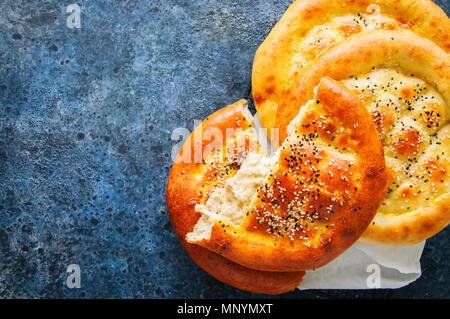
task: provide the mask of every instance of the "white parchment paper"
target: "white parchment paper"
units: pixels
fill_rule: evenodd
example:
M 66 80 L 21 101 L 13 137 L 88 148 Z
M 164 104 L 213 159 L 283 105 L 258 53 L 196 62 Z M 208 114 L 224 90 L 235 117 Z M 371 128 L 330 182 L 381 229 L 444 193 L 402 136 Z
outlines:
M 309 289 L 366 289 L 389 288 L 393 289 L 405 286 L 419 278 L 421 274 L 420 258 L 425 245 L 425 241 L 418 244 L 409 246 L 391 246 L 368 244 L 370 243 L 357 242 L 329 264 L 314 270 L 307 271 L 305 276 L 298 289 L 304 290 Z M 259 140 L 262 146 L 271 154 L 270 142 L 268 141 L 266 131 L 262 128 L 257 113 L 254 119 L 253 126 L 255 129 Z
M 419 278 L 421 274 L 420 259 L 426 241 L 410 246 L 389 246 L 368 244 L 368 243 L 357 242 L 350 248 L 337 258 L 328 264 L 315 270 L 307 271 L 305 276 L 298 289 L 365 289 L 388 288 L 399 288 L 405 286 Z

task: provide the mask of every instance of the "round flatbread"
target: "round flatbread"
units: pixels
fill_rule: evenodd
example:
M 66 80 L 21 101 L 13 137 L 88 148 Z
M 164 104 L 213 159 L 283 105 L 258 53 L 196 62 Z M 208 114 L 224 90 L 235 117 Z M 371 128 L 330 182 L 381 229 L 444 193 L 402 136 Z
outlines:
M 308 101 L 291 124 L 290 133 L 280 149 L 269 159 L 251 153 L 233 178 L 228 179 L 222 187 L 217 187 L 204 204 L 196 205 L 196 211 L 202 214 L 193 231 L 186 236 L 188 242 L 195 243 L 249 268 L 267 271 L 296 271 L 317 268 L 331 261 L 353 244 L 361 235 L 373 218 L 386 193 L 387 179 L 382 144 L 370 115 L 359 99 L 344 86 L 329 78 L 323 78 L 317 88 L 317 93 L 312 100 Z
M 449 112 L 450 90 L 450 56 L 436 44 L 411 32 L 403 31 L 373 31 L 355 36 L 329 49 L 307 70 L 286 93 L 276 116 L 276 121 L 282 128 L 287 126 L 290 118 L 295 117 L 299 106 L 314 95 L 314 88 L 323 76 L 329 76 L 339 81 L 357 94 L 371 114 L 383 143 L 389 178 L 388 194 L 373 222 L 362 237 L 363 240 L 375 243 L 394 245 L 405 245 L 414 244 L 424 240 L 435 234 L 447 226 L 450 220 L 449 183 Z M 281 129 L 280 136 L 284 134 L 285 130 Z
M 406 30 L 417 34 L 433 42 L 446 52 L 450 53 L 450 21 L 444 12 L 430 0 L 297 0 L 288 9 L 256 52 L 253 66 L 252 81 L 252 89 L 253 97 L 258 114 L 263 127 L 270 129 L 280 127 L 275 116 L 278 112 L 279 105 L 286 91 L 294 84 L 304 71 L 309 69 L 321 55 L 325 53 L 328 49 L 359 34 L 376 30 Z M 279 142 L 273 137 L 274 143 Z M 269 136 L 272 130 L 268 130 Z
M 187 243 L 185 239 L 186 234 L 192 231 L 201 214 L 195 212 L 195 205 L 205 203 L 213 189 L 221 187 L 226 180 L 234 176 L 241 163 L 247 156 L 249 151 L 263 153 L 259 147 L 251 125 L 252 117 L 247 109 L 245 100 L 241 100 L 216 112 L 203 121 L 201 125 L 195 129 L 187 139 L 174 162 L 167 184 L 166 199 L 168 209 L 172 224 L 179 239 L 185 249 L 191 257 L 201 268 L 220 281 L 240 289 L 258 293 L 277 294 L 293 290 L 299 285 L 305 272 L 268 272 L 249 269 L 219 255 L 200 246 Z

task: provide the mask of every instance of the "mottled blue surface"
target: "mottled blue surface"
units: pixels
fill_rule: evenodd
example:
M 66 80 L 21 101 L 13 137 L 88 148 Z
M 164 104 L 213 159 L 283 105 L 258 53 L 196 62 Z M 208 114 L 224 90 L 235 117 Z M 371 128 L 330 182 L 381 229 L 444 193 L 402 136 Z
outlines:
M 81 29 L 68 29 L 66 8 L 72 1 L 48 0 L 44 1 L 2 0 L 0 15 L 0 297 L 77 297 L 112 298 L 263 297 L 235 289 L 217 281 L 198 268 L 185 253 L 172 230 L 164 199 L 166 182 L 171 164 L 172 132 L 175 127 L 193 128 L 193 119 L 202 119 L 212 112 L 245 96 L 248 92 L 254 52 L 291 1 L 241 0 L 78 1 L 81 8 Z M 348 291 L 297 291 L 281 296 L 298 298 L 359 297 L 450 297 L 450 253 L 449 246 L 450 232 L 448 228 L 427 242 L 422 259 L 423 277 L 407 287 L 396 290 Z M 65 285 L 68 264 L 80 264 L 82 275 L 80 289 L 70 289 Z M 449 1 L 443 0 L 438 3 L 449 12 Z

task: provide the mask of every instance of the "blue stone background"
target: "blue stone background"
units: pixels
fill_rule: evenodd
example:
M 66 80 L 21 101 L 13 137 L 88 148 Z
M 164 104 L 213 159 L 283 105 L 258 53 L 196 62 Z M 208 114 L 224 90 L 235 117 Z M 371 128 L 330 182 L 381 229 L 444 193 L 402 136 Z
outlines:
M 165 187 L 171 165 L 172 131 L 178 127 L 192 128 L 194 119 L 202 119 L 211 113 L 249 94 L 252 61 L 256 49 L 289 5 L 291 1 L 241 0 L 226 1 L 214 0 L 153 0 L 77 1 L 81 8 L 81 29 L 68 29 L 66 7 L 74 1 L 46 0 L 41 1 L 7 0 L 2 2 L 0 13 L 0 298 L 185 298 L 266 297 L 235 289 L 215 280 L 195 265 L 181 247 L 171 227 L 165 203 Z M 296 291 L 278 297 L 285 298 L 444 298 L 450 297 L 449 250 L 450 229 L 448 228 L 428 241 L 422 257 L 423 276 L 413 284 L 398 290 L 326 290 Z M 67 266 L 74 263 L 81 266 L 81 289 L 70 289 L 66 287 Z M 448 0 L 436 2 L 449 13 L 450 7 Z

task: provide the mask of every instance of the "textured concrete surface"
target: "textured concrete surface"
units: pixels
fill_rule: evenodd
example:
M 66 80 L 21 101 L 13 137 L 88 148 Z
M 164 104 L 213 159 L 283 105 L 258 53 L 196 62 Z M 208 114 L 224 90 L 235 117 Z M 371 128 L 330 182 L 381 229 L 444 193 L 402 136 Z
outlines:
M 0 297 L 77 297 L 112 298 L 263 297 L 226 286 L 206 274 L 191 261 L 178 242 L 170 224 L 164 200 L 165 186 L 171 163 L 170 152 L 175 142 L 171 140 L 171 133 L 176 126 L 192 129 L 194 119 L 201 119 L 216 110 L 248 94 L 252 61 L 255 50 L 291 1 L 240 0 L 226 1 L 210 0 L 184 1 L 167 0 L 77 1 L 81 8 L 81 29 L 69 29 L 66 24 L 66 6 L 74 2 L 51 0 L 39 1 L 5 0 L 0 15 Z M 422 259 L 423 276 L 404 289 L 361 291 L 297 291 L 280 296 L 289 298 L 422 297 L 450 297 L 450 253 L 448 249 L 450 232 L 448 228 L 427 242 Z M 66 266 L 77 263 L 81 268 L 81 289 L 69 289 L 66 285 Z M 438 3 L 449 12 L 449 0 Z

